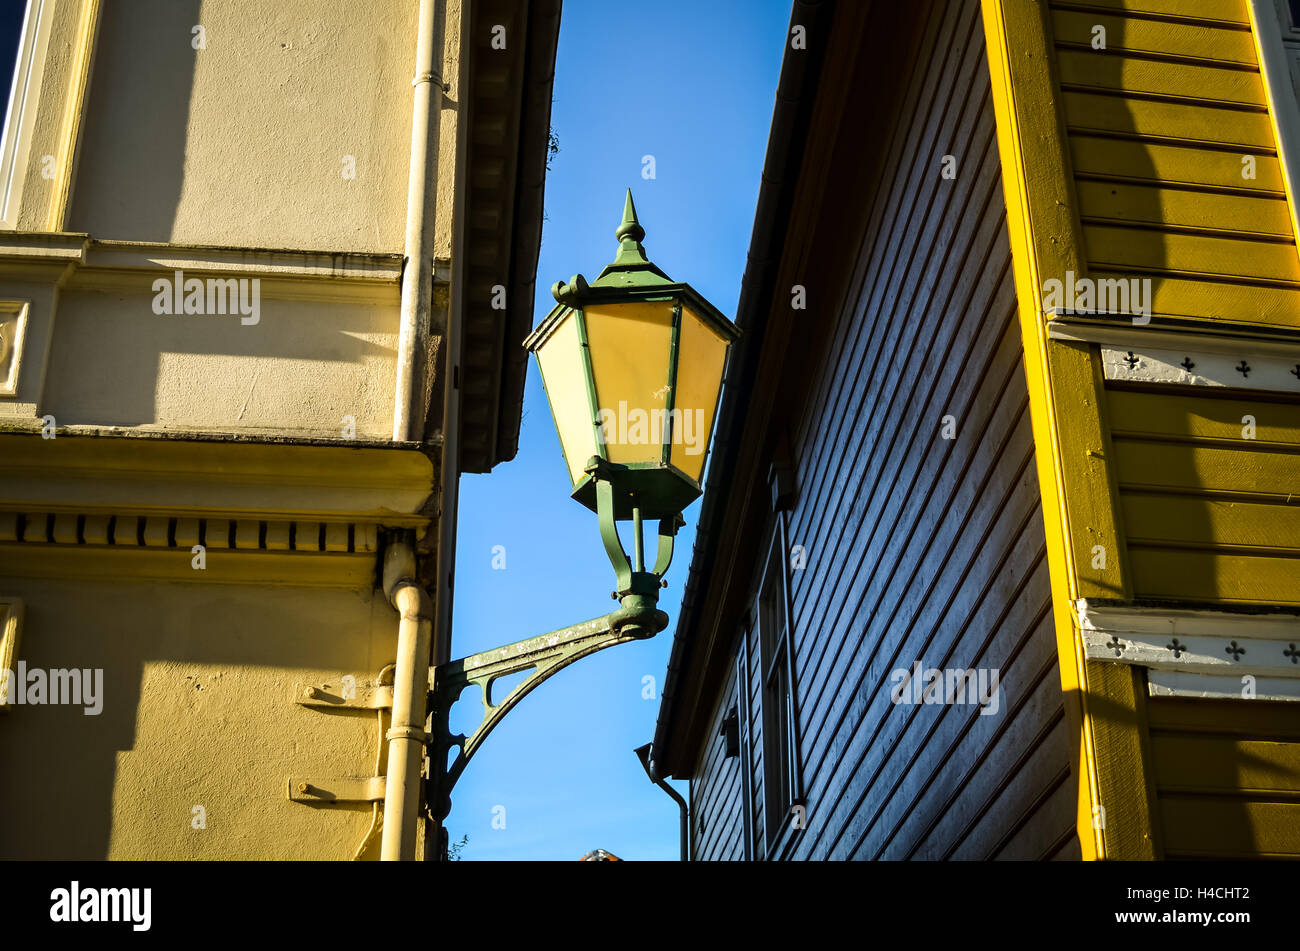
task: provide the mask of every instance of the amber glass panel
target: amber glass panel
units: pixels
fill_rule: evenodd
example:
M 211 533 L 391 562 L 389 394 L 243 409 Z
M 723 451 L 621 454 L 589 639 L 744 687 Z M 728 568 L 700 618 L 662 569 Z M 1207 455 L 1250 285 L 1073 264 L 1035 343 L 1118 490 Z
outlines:
M 577 484 L 584 475 L 584 467 L 591 456 L 598 455 L 575 312 L 570 312 L 536 352 L 553 417 L 555 421 L 573 485 Z
M 669 301 L 597 305 L 584 308 L 597 398 L 597 412 L 603 421 L 608 459 L 615 463 L 656 462 L 662 460 L 671 342 L 673 302 Z
M 672 448 L 670 458 L 673 464 L 699 483 L 705 461 L 728 344 L 726 340 L 690 310 L 683 307 L 677 375 L 677 396 L 673 420 Z

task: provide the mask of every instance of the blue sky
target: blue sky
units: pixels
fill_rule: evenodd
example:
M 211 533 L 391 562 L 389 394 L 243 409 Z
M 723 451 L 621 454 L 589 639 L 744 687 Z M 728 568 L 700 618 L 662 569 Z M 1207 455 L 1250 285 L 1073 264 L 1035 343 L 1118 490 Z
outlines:
M 688 282 L 734 320 L 790 12 L 789 0 L 636 4 L 565 0 L 560 34 L 551 122 L 561 145 L 548 176 L 534 323 L 552 307 L 549 285 L 579 272 L 591 279 L 612 260 L 625 189 L 633 189 L 648 256 L 675 280 Z M 650 641 L 622 645 L 590 656 L 553 677 L 510 713 L 467 767 L 455 790 L 447 826 L 453 843 L 468 834 L 464 859 L 576 859 L 593 848 L 604 848 L 627 860 L 678 858 L 678 813 L 674 802 L 648 781 L 632 750 L 652 738 L 678 608 L 694 541 L 699 502 L 689 508 L 660 605 L 671 617 L 668 629 Z M 601 546 L 594 514 L 568 498 L 569 482 L 535 363 L 530 361 L 518 457 L 490 474 L 462 477 L 452 653 L 459 657 L 602 615 L 611 610 L 612 570 Z M 453 711 L 452 727 L 466 732 L 477 719 L 477 698 L 469 691 Z M 645 155 L 655 158 L 655 179 L 641 178 Z M 505 570 L 493 569 L 493 548 L 505 547 Z M 653 677 L 653 699 L 645 699 L 647 677 Z

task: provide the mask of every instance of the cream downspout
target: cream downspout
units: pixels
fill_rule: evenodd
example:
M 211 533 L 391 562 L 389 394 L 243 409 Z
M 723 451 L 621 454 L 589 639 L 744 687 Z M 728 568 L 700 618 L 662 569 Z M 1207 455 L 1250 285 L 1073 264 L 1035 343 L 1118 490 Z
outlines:
M 441 103 L 442 79 L 434 70 L 434 58 L 443 45 L 439 0 L 420 0 L 412 120 L 403 275 L 402 279 L 393 425 L 393 441 L 411 440 L 415 358 L 418 346 L 429 320 L 433 274 L 434 221 L 436 163 L 430 160 L 437 155 L 440 123 L 433 121 L 435 95 Z
M 387 733 L 388 758 L 381 851 L 382 861 L 415 859 L 422 769 L 426 737 L 424 729 L 428 689 L 432 623 L 432 602 L 416 579 L 415 553 L 409 541 L 399 541 L 389 546 L 384 559 L 384 592 L 400 615 L 391 726 Z

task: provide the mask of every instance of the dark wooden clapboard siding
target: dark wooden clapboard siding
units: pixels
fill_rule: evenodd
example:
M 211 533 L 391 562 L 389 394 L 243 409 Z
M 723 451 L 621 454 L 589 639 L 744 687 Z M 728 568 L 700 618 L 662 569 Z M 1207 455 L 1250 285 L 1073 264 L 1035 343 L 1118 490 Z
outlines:
M 1165 840 L 1165 853 L 1168 858 L 1300 857 L 1300 718 L 1289 703 L 1261 701 L 1220 701 L 1156 697 L 1149 701 L 1151 752 L 1157 795 L 1157 809 Z
M 740 756 L 726 758 L 725 741 L 719 733 L 723 719 L 736 701 L 736 678 L 733 672 L 720 696 L 712 718 L 708 744 L 704 750 L 702 767 L 692 780 L 690 791 L 692 844 L 697 857 L 718 860 L 739 860 L 744 859 L 743 820 L 741 801 L 743 780 Z
M 788 540 L 809 552 L 806 568 L 790 573 L 801 766 L 809 825 L 782 858 L 1078 858 L 1075 809 L 1045 558 L 1045 546 L 979 3 L 965 0 L 917 8 L 918 54 L 897 81 L 900 119 L 883 140 L 882 176 L 864 218 L 854 272 L 835 309 L 817 316 L 826 342 L 800 405 L 789 418 L 798 500 L 788 515 Z M 1000 712 L 982 717 L 977 706 L 892 704 L 890 672 L 919 660 L 927 667 L 996 668 L 1001 674 Z M 762 822 L 760 688 L 757 664 L 750 662 L 755 819 Z M 702 749 L 694 788 L 725 789 L 728 775 Z M 706 820 L 698 858 L 724 855 Z M 956 418 L 956 439 L 944 440 L 939 433 L 944 415 Z M 956 179 L 938 174 L 945 154 L 957 159 Z
M 904 735 L 913 714 L 941 709 L 889 705 L 889 672 L 918 658 L 943 667 L 960 630 L 941 608 L 966 587 L 965 606 L 973 606 L 985 578 L 966 576 L 975 562 L 987 572 L 1003 562 L 1004 553 L 980 537 L 980 527 L 1002 501 L 988 483 L 990 472 L 1024 476 L 1016 496 L 1027 512 L 1039 506 L 1030 460 L 1026 400 L 1006 251 L 1000 186 L 980 35 L 969 27 L 970 6 L 955 9 L 941 29 L 964 56 L 947 56 L 952 80 L 979 119 L 959 139 L 967 174 L 948 186 L 926 171 L 942 146 L 926 133 L 945 124 L 934 116 L 962 99 L 937 82 L 927 111 L 916 113 L 912 140 L 921 142 L 894 180 L 892 225 L 873 246 L 875 283 L 840 366 L 833 366 L 826 378 L 845 386 L 871 381 L 864 395 L 836 392 L 827 399 L 863 409 L 835 415 L 865 421 L 856 448 L 869 447 L 869 462 L 828 453 L 798 481 L 815 499 L 827 472 L 842 485 L 846 469 L 860 471 L 859 504 L 831 498 L 823 507 L 794 513 L 791 538 L 800 541 L 803 515 L 834 534 L 809 546 L 812 553 L 850 549 L 819 578 L 812 571 L 796 581 L 795 613 L 800 629 L 807 613 L 809 632 L 846 625 L 856 604 L 871 604 L 874 622 L 855 640 L 808 637 L 800 641 L 797 666 L 815 687 L 801 701 L 801 732 L 816 739 L 807 750 L 811 820 L 834 830 L 808 853 L 870 857 L 881 849 L 869 836 L 891 790 L 877 790 L 879 775 L 892 776 L 915 759 L 917 738 Z M 1014 368 L 1016 386 L 1002 417 L 1015 413 L 1019 452 L 1005 453 L 1007 427 L 988 433 L 987 419 Z M 948 412 L 961 420 L 958 440 L 948 445 L 937 438 L 938 420 Z M 950 560 L 945 587 L 931 584 L 953 547 L 965 556 Z M 866 374 L 867 361 L 900 368 L 897 374 Z M 974 502 L 980 489 L 985 503 L 974 512 L 953 507 L 954 501 Z M 820 611 L 846 605 L 849 609 L 826 623 Z M 1045 576 L 1036 593 L 1041 611 L 1048 601 Z M 986 666 L 971 655 L 953 660 L 963 666 Z M 1041 525 L 1030 557 L 1042 558 Z M 924 591 L 931 610 L 916 623 Z M 928 206 L 921 229 L 906 225 Z M 990 353 L 998 343 L 1000 359 L 990 375 Z M 847 524 L 834 513 L 856 509 Z M 1060 746 L 1057 765 L 1065 765 L 1068 750 Z M 841 569 L 861 565 L 855 578 Z M 818 407 L 809 418 L 830 415 Z

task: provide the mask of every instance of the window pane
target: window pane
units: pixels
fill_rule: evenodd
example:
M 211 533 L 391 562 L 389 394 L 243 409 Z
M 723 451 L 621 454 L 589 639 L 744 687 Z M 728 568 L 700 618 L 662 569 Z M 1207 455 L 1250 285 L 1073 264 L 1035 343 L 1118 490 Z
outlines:
M 7 117 L 11 103 L 18 50 L 28 4 L 28 0 L 0 0 L 0 89 L 4 90 Z

